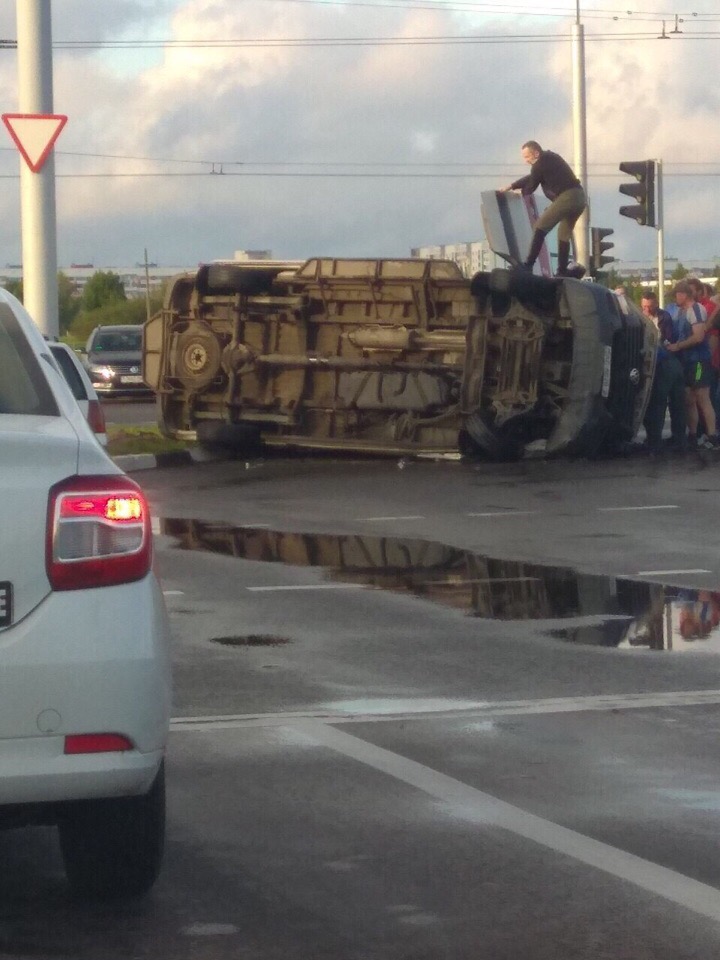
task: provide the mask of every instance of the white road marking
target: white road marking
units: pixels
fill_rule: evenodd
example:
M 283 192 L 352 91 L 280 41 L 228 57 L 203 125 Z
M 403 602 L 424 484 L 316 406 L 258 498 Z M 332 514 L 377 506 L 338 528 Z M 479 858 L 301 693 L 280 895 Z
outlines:
M 518 511 L 511 510 L 507 511 L 497 511 L 485 512 L 467 513 L 466 517 L 479 518 L 508 517 L 516 517 L 533 515 L 537 515 L 540 511 Z
M 699 568 L 695 569 L 662 570 L 655 570 L 639 571 L 635 576 L 656 576 L 679 575 L 710 574 L 712 571 L 706 569 Z
M 182 596 L 186 593 L 181 590 L 163 590 L 163 596 Z
M 639 511 L 664 510 L 679 509 L 679 505 L 645 505 L 641 506 L 633 506 L 613 507 L 597 508 L 598 512 L 616 512 Z
M 483 578 L 463 579 L 459 580 L 453 579 L 448 581 L 442 580 L 427 580 L 418 582 L 419 585 L 432 585 L 445 586 L 452 588 L 460 585 L 464 585 L 476 583 L 489 583 L 536 582 L 540 582 L 542 578 L 534 577 L 497 577 L 495 578 Z
M 226 936 L 233 935 L 239 932 L 239 928 L 233 924 L 225 923 L 207 923 L 197 922 L 185 927 L 180 931 L 183 935 L 192 937 L 219 936 Z
M 364 589 L 367 585 L 356 583 L 327 583 L 325 584 L 295 585 L 263 586 L 249 586 L 244 589 L 253 592 L 301 591 L 344 589 Z
M 155 535 L 161 535 L 161 519 L 151 514 L 151 532 Z
M 380 516 L 374 517 L 356 518 L 356 522 L 373 522 L 396 521 L 422 520 L 427 519 L 423 516 L 417 515 L 411 515 L 409 516 Z
M 395 722 L 399 720 L 448 719 L 471 719 L 506 716 L 559 714 L 575 712 L 603 712 L 621 710 L 720 705 L 720 689 L 707 690 L 570 697 L 487 702 L 450 708 L 441 703 L 436 708 L 428 707 L 427 699 L 419 698 L 418 709 L 409 709 L 406 699 L 399 702 L 396 713 L 389 709 L 387 700 L 377 712 L 369 708 L 350 712 L 335 709 L 319 709 L 295 712 L 263 713 L 240 715 L 217 715 L 176 717 L 171 720 L 172 730 L 197 731 L 263 726 L 271 727 L 284 726 L 295 720 L 309 719 L 334 724 L 381 722 Z
M 309 720 L 297 720 L 292 728 L 318 744 L 381 772 L 447 804 L 453 814 L 474 823 L 499 828 L 624 881 L 715 921 L 720 921 L 720 890 L 662 866 L 542 818 L 417 762 L 320 722 Z

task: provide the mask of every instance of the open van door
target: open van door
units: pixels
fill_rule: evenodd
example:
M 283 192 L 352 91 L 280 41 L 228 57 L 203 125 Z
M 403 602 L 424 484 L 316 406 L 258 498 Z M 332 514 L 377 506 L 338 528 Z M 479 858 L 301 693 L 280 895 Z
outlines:
M 539 215 L 537 204 L 534 195 L 523 196 L 513 191 L 482 191 L 481 196 L 481 213 L 486 236 L 489 244 L 495 254 L 508 262 L 511 266 L 516 266 L 525 260 L 529 251 L 535 224 Z M 546 243 L 544 243 L 534 269 L 534 273 L 547 277 L 553 276 L 549 251 Z

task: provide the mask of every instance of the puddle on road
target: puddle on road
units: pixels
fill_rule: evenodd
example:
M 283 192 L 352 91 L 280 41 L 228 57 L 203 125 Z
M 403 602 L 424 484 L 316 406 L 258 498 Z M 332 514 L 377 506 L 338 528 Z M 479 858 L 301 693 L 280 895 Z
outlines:
M 583 574 L 570 568 L 499 559 L 431 541 L 368 536 L 289 533 L 194 520 L 167 518 L 160 521 L 161 532 L 175 539 L 180 549 L 204 551 L 253 561 L 322 568 L 328 580 L 407 594 L 464 611 L 470 616 L 494 620 L 574 621 L 560 627 L 548 625 L 548 636 L 568 642 L 615 648 L 665 650 L 710 650 L 720 653 L 720 592 L 679 588 L 651 582 Z

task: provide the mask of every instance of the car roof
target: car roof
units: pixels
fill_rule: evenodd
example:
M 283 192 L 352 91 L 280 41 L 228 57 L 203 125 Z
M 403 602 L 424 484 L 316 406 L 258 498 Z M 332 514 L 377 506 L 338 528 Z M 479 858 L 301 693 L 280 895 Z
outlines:
M 143 325 L 141 324 L 118 324 L 114 325 L 100 325 L 94 328 L 93 333 L 100 330 L 105 331 L 125 331 L 142 329 Z
M 49 344 L 21 302 L 4 288 L 0 287 L 0 303 L 6 304 L 13 312 L 23 336 L 40 361 L 40 370 L 54 397 L 59 415 L 70 422 L 81 444 L 80 461 L 88 467 L 93 466 L 101 472 L 107 472 L 109 466 L 113 466 L 113 472 L 120 472 L 104 453 L 77 402 L 51 351 Z

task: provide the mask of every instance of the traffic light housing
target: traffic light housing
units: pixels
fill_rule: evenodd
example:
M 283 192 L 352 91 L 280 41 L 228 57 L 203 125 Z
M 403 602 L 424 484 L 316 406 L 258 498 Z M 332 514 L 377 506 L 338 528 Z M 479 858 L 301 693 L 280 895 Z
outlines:
M 619 167 L 620 171 L 633 176 L 637 182 L 620 184 L 619 192 L 638 201 L 635 205 L 620 206 L 619 214 L 635 220 L 641 225 L 656 227 L 655 200 L 655 177 L 656 167 L 654 159 L 642 161 L 628 161 L 620 163 Z
M 590 275 L 594 277 L 605 268 L 606 265 L 615 261 L 614 256 L 604 256 L 605 252 L 615 246 L 612 242 L 606 242 L 604 238 L 608 237 L 613 234 L 613 230 L 609 228 L 602 228 L 592 227 L 591 232 Z

